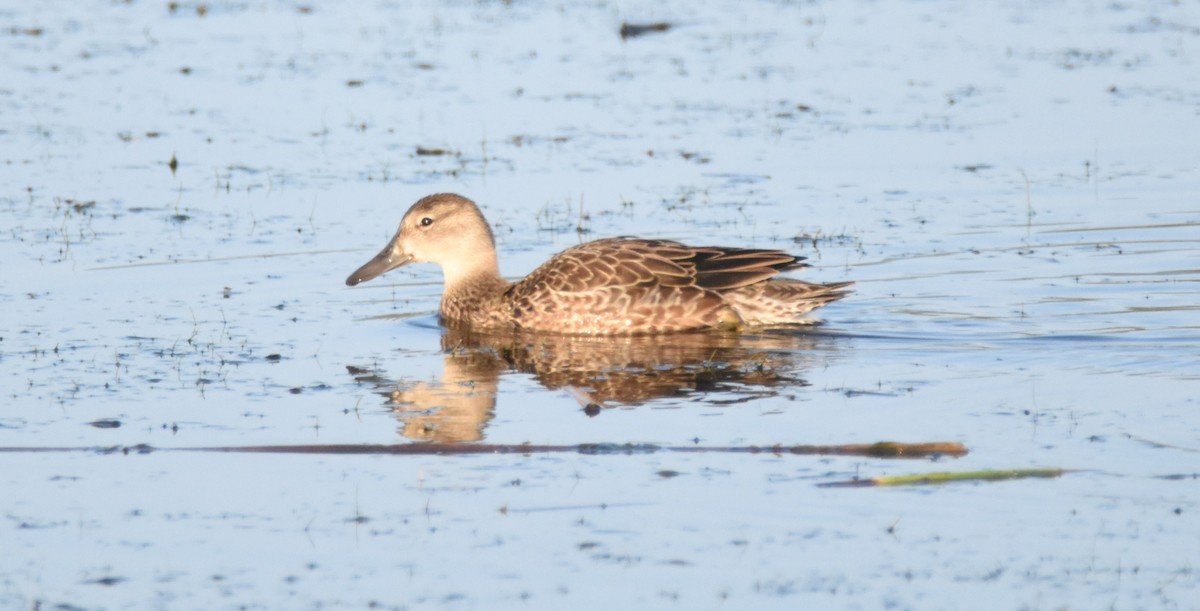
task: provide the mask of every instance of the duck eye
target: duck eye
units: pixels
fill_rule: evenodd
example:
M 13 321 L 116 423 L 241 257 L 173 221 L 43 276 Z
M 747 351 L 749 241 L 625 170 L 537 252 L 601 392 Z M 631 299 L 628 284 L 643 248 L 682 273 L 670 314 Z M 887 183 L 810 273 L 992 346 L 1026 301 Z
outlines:
M 433 223 L 433 219 L 429 217 L 425 217 L 420 220 L 420 225 L 424 227 L 426 227 L 432 224 Z

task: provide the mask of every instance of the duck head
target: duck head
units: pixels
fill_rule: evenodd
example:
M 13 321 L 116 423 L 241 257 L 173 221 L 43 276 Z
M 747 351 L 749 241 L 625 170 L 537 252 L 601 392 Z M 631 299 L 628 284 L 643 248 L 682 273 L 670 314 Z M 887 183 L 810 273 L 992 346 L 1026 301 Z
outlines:
M 433 263 L 441 266 L 448 286 L 481 272 L 498 276 L 493 233 L 475 203 L 457 194 L 444 193 L 427 196 L 416 202 L 404 216 L 394 237 L 378 254 L 351 274 L 345 281 L 350 287 L 377 277 L 393 269 L 412 263 Z

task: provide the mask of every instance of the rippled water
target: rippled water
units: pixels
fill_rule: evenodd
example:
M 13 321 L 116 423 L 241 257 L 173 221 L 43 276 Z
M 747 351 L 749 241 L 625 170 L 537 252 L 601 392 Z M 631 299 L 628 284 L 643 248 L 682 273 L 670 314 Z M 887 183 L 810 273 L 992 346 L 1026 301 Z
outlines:
M 1194 608 L 1198 593 L 1200 309 L 1200 81 L 1196 81 L 1200 12 L 1191 4 L 768 3 L 562 6 L 537 3 L 327 6 L 280 3 L 31 4 L 0 9 L 0 393 L 0 607 L 14 608 L 881 608 Z M 478 201 L 496 229 L 503 273 L 516 278 L 578 240 L 629 234 L 717 244 L 782 248 L 810 257 L 807 280 L 857 282 L 854 296 L 820 311 L 827 323 L 813 330 L 621 340 L 457 335 L 437 326 L 438 270 L 414 265 L 350 290 L 341 281 L 386 242 L 410 202 L 434 191 L 458 191 Z M 963 442 L 966 457 L 904 460 L 721 450 L 885 442 Z M 827 488 L 820 484 L 894 475 L 1036 468 L 1067 469 L 1061 478 L 887 488 Z M 622 23 L 672 25 L 622 40 Z M 397 455 L 381 448 L 429 444 L 449 450 Z M 506 452 L 465 454 L 454 446 L 492 444 Z

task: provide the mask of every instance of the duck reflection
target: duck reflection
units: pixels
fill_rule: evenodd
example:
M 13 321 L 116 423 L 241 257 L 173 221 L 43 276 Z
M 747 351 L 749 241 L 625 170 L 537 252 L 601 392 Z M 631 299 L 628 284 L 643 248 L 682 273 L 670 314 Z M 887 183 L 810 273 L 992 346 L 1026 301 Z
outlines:
M 392 380 L 380 370 L 352 366 L 347 368 L 358 382 L 373 384 L 400 418 L 403 437 L 444 443 L 478 441 L 493 416 L 500 376 L 506 373 L 527 373 L 549 390 L 565 390 L 578 400 L 585 415 L 596 416 L 606 408 L 639 405 L 669 397 L 713 405 L 734 404 L 787 392 L 808 383 L 796 375 L 833 357 L 838 337 L 788 331 L 735 334 L 704 332 L 649 336 L 613 336 L 603 337 L 485 332 L 447 328 L 442 337 L 444 368 L 440 379 L 429 381 Z

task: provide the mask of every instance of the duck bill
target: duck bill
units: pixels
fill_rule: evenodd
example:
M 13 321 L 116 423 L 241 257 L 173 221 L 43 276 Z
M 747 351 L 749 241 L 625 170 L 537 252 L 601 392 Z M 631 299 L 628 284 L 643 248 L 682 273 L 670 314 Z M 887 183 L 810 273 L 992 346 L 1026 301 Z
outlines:
M 353 286 L 377 277 L 393 269 L 403 266 L 413 260 L 410 254 L 400 251 L 395 242 L 389 244 L 378 254 L 351 274 L 346 280 L 346 286 Z

